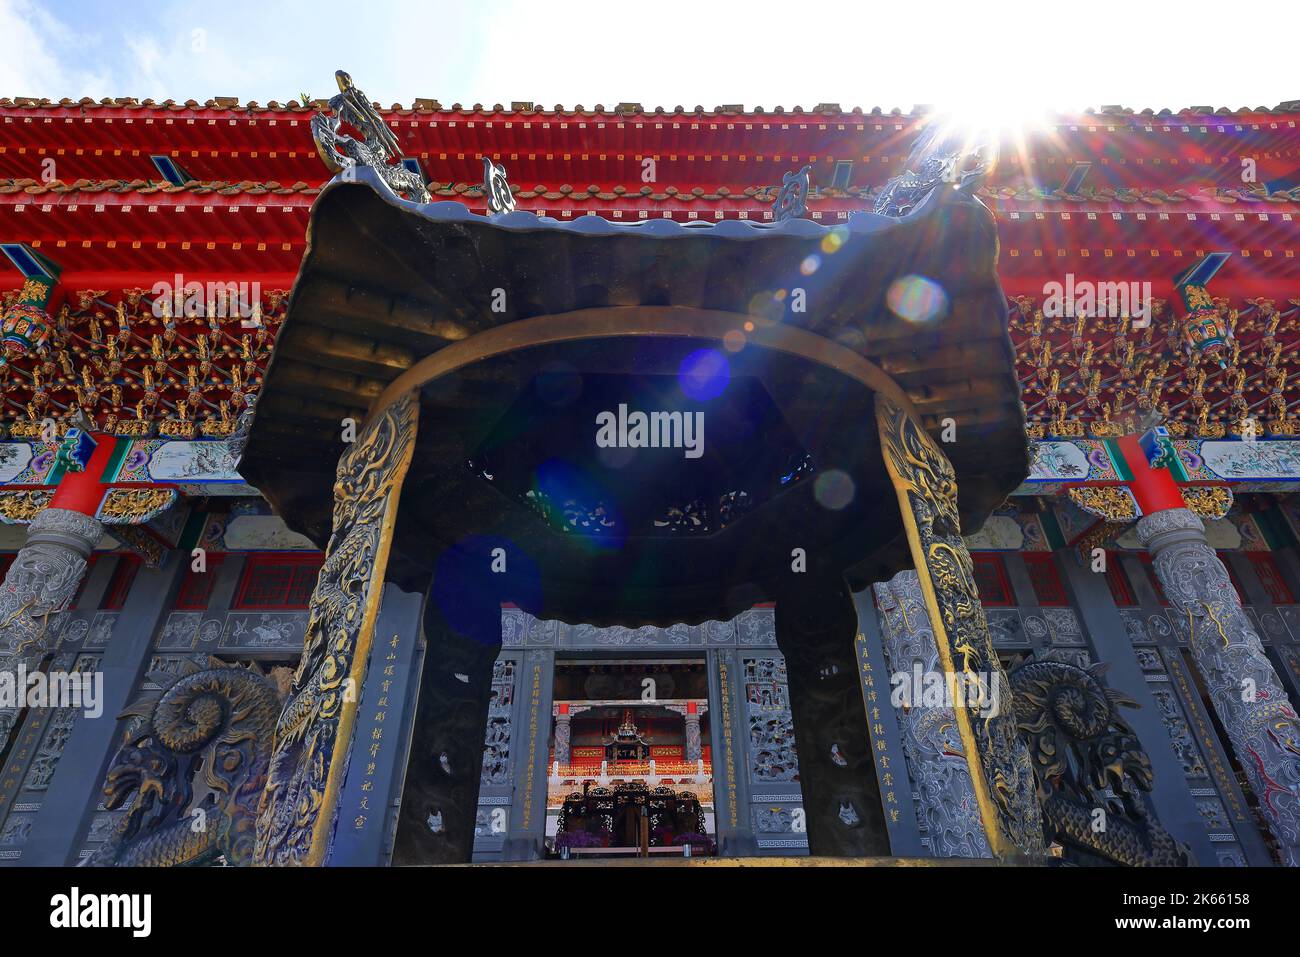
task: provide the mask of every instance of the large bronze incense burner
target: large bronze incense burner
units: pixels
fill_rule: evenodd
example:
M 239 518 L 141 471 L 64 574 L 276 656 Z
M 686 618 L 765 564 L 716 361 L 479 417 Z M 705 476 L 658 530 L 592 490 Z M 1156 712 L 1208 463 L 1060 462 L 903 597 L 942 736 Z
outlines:
M 402 200 L 386 172 L 355 162 L 321 192 L 311 215 L 310 238 L 241 468 L 291 525 L 327 548 L 302 662 L 281 719 L 257 836 L 263 863 L 319 863 L 326 857 L 354 709 L 347 682 L 361 682 L 383 582 L 424 593 L 427 654 L 394 861 L 465 860 L 473 824 L 473 789 L 456 773 L 477 766 L 501 601 L 562 621 L 640 625 L 725 619 L 760 601 L 776 601 L 778 642 L 788 661 L 813 853 L 889 853 L 879 817 L 849 830 L 829 826 L 844 793 L 877 795 L 855 672 L 853 594 L 907 566 L 918 568 L 945 668 L 1001 678 L 960 534 L 976 529 L 1028 473 L 1027 444 L 997 276 L 995 222 L 944 163 L 918 163 L 884 208 L 826 226 L 781 213 L 776 222 L 556 221 L 521 209 L 480 216 L 457 203 Z M 1041 854 L 1042 838 L 1029 759 L 1007 707 L 999 718 L 957 711 L 986 830 L 997 855 Z

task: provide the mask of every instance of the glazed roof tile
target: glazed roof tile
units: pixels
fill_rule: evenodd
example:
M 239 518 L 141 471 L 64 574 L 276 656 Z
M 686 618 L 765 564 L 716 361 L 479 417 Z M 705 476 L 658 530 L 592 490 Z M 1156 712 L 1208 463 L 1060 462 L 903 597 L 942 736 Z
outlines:
M 857 106 L 846 109 L 835 103 L 821 103 L 807 110 L 803 106 L 765 108 L 761 106 L 747 108 L 739 104 L 726 104 L 707 109 L 697 103 L 692 110 L 682 106 L 646 108 L 637 103 L 622 103 L 609 107 L 599 103 L 589 109 L 580 104 L 569 107 L 558 104 L 548 110 L 528 101 L 515 101 L 508 106 L 498 103 L 489 108 L 478 102 L 470 107 L 456 102 L 448 107 L 434 99 L 416 98 L 411 106 L 374 104 L 380 111 L 401 114 L 420 114 L 448 112 L 466 115 L 515 114 L 589 116 L 680 115 L 729 116 L 751 115 L 840 116 L 849 115 L 906 118 L 923 116 L 932 111 L 929 107 L 918 107 L 909 113 L 896 108 L 887 111 L 879 107 L 867 109 Z M 201 102 L 192 99 L 181 102 L 173 99 L 158 101 L 128 97 L 95 99 L 84 97 L 78 100 L 24 97 L 0 98 L 0 108 L 37 109 L 65 108 L 82 110 L 113 109 L 166 110 L 170 111 L 199 110 L 264 113 L 269 112 L 307 113 L 326 107 L 326 100 L 314 100 L 304 105 L 295 100 L 283 104 L 273 100 L 264 105 L 255 101 L 241 102 L 235 97 L 217 97 Z M 1288 100 L 1271 107 L 1263 106 L 1239 108 L 1192 106 L 1177 110 L 1145 108 L 1140 110 L 1122 106 L 1110 105 L 1077 113 L 1059 113 L 1061 119 L 1095 116 L 1123 117 L 1228 116 L 1300 114 L 1300 100 Z
M 1086 205 L 1183 205 L 1189 202 L 1212 204 L 1257 203 L 1300 203 L 1300 187 L 1269 192 L 1263 185 L 1252 187 L 1204 187 L 1196 190 L 1176 189 L 1091 188 L 1075 192 L 1028 187 L 982 187 L 976 194 L 993 203 L 1036 203 L 1059 200 Z M 31 195 L 76 193 L 234 195 L 315 195 L 322 187 L 300 181 L 286 185 L 274 181 L 254 182 L 191 181 L 179 186 L 145 179 L 111 180 L 42 181 L 33 179 L 0 179 L 0 196 L 21 193 Z M 751 186 L 741 189 L 668 186 L 658 191 L 647 185 L 610 187 L 536 184 L 532 186 L 511 185 L 512 191 L 519 200 L 590 202 L 612 202 L 622 199 L 637 199 L 654 202 L 743 202 L 748 200 L 760 205 L 772 202 L 778 186 Z M 866 209 L 872 205 L 880 187 L 851 187 L 844 189 L 821 188 L 807 199 L 811 206 L 824 199 L 849 199 L 861 202 Z M 482 195 L 481 183 L 430 183 L 430 193 L 437 197 L 475 199 Z
M 315 195 L 321 187 L 299 182 L 286 186 L 276 182 L 261 182 L 245 181 L 237 183 L 191 181 L 178 186 L 169 183 L 139 179 L 133 180 L 92 180 L 82 179 L 67 183 L 57 180 L 47 182 L 31 179 L 0 179 L 0 195 L 23 193 L 31 195 L 81 193 L 93 194 L 104 193 L 175 194 L 184 193 L 203 195 L 215 193 L 222 195 L 281 195 L 296 194 Z

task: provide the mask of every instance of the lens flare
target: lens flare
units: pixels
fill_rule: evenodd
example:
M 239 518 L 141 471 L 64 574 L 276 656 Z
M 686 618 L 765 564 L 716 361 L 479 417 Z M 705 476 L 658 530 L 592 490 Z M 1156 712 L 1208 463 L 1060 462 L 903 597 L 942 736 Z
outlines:
M 839 511 L 851 504 L 856 494 L 855 484 L 850 476 L 842 470 L 832 469 L 820 474 L 814 481 L 813 491 L 815 498 L 820 505 L 828 510 Z
M 679 366 L 678 377 L 679 386 L 687 397 L 699 401 L 705 401 L 715 398 L 723 392 L 729 383 L 730 375 L 729 361 L 722 353 L 714 349 L 702 349 L 691 353 L 684 358 Z
M 886 300 L 890 310 L 903 319 L 915 323 L 926 323 L 944 315 L 948 308 L 948 298 L 943 288 L 938 283 L 918 275 L 909 275 L 893 281 L 887 291 Z
M 828 255 L 832 255 L 837 252 L 847 242 L 849 234 L 847 227 L 841 226 L 835 226 L 822 239 L 820 245 L 823 252 Z

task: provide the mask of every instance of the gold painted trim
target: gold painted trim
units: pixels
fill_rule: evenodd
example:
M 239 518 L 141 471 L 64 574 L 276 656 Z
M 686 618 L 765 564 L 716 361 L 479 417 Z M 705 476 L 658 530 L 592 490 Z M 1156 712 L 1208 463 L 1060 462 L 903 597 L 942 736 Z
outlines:
M 917 414 L 907 393 L 882 369 L 853 350 L 806 330 L 748 315 L 724 311 L 670 306 L 599 307 L 508 322 L 449 345 L 422 359 L 391 382 L 370 406 L 367 422 L 405 394 L 433 380 L 472 363 L 530 347 L 566 342 L 627 337 L 680 337 L 721 341 L 727 333 L 741 331 L 752 345 L 804 358 L 830 367 L 889 397 L 913 416 Z M 755 328 L 744 332 L 746 322 Z
M 9 524 L 29 524 L 42 511 L 50 506 L 54 493 L 53 489 L 37 489 L 0 492 L 0 523 Z
M 902 520 L 942 666 L 950 674 L 957 674 L 951 643 L 932 578 L 928 554 L 922 541 L 910 496 L 913 487 L 900 468 L 891 449 L 891 433 L 899 416 L 908 416 L 903 409 L 891 409 L 877 397 L 876 416 L 884 462 L 897 496 Z M 1004 860 L 1024 856 L 1005 831 L 985 776 L 981 754 L 965 701 L 954 702 L 953 709 L 971 777 L 974 793 L 991 850 L 997 858 Z M 929 438 L 917 422 L 916 429 L 926 442 Z M 938 448 L 932 450 L 936 455 L 943 456 Z

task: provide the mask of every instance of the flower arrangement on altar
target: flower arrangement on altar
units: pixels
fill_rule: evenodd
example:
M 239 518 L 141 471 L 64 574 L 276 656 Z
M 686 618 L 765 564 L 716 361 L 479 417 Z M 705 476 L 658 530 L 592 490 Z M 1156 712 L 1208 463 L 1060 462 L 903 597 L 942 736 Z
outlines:
M 714 854 L 716 848 L 714 841 L 706 834 L 695 832 L 687 832 L 675 833 L 671 827 L 661 825 L 652 831 L 652 844 L 659 846 L 676 846 L 691 845 L 693 851 L 708 855 Z
M 555 839 L 555 847 L 557 851 L 563 848 L 575 848 L 608 847 L 610 843 L 610 837 L 609 833 L 599 834 L 584 830 L 575 830 L 558 833 Z

